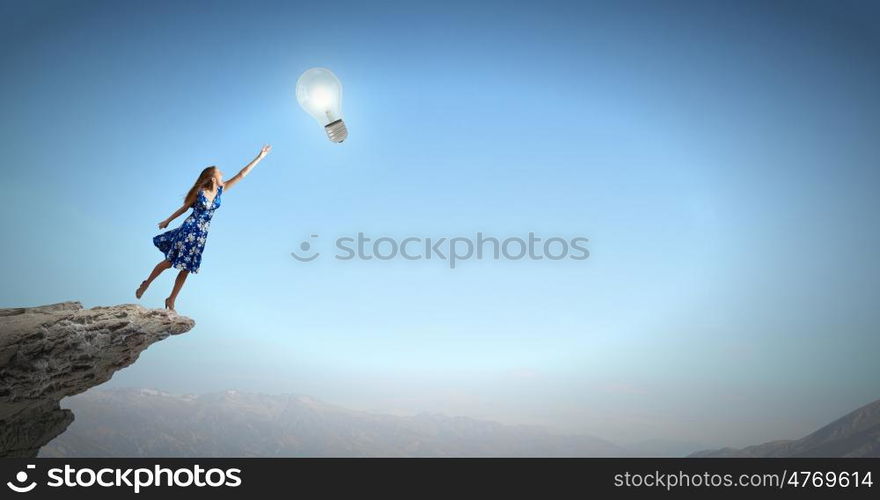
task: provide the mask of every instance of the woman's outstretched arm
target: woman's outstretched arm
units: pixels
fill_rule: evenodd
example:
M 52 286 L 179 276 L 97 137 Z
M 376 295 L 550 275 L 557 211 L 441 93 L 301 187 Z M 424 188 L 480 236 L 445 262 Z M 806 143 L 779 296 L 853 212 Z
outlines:
M 165 220 L 161 221 L 158 225 L 159 228 L 162 229 L 166 228 L 170 222 L 184 213 L 191 207 L 185 204 L 181 207 Z
M 271 150 L 271 145 L 268 144 L 263 146 L 259 154 L 238 173 L 223 184 L 224 190 L 228 190 L 247 175 Z

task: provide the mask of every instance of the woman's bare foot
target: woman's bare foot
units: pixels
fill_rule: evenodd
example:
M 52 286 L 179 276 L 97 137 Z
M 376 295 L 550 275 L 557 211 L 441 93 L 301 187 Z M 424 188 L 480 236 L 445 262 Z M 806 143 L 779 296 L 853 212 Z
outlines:
M 172 312 L 176 312 L 176 310 L 174 308 L 174 302 L 169 299 L 171 298 L 166 298 L 165 301 L 165 308 L 171 310 Z
M 146 280 L 144 280 L 137 289 L 135 294 L 137 299 L 140 299 L 148 287 L 149 285 Z

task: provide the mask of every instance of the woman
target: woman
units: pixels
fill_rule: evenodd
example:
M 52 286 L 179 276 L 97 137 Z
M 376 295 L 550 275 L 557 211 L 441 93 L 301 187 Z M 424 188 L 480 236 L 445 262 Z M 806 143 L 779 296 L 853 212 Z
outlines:
M 165 270 L 171 267 L 180 269 L 169 297 L 165 299 L 165 307 L 173 311 L 176 298 L 190 272 L 198 273 L 210 223 L 216 209 L 220 207 L 222 193 L 232 187 L 247 175 L 271 150 L 271 145 L 264 145 L 257 156 L 236 175 L 224 183 L 222 171 L 215 166 L 205 168 L 185 197 L 183 205 L 169 217 L 158 224 L 159 229 L 165 229 L 170 222 L 191 208 L 192 212 L 184 221 L 181 226 L 153 237 L 153 243 L 165 255 L 164 259 L 156 265 L 149 277 L 140 284 L 136 291 L 136 298 L 140 298 L 155 278 Z

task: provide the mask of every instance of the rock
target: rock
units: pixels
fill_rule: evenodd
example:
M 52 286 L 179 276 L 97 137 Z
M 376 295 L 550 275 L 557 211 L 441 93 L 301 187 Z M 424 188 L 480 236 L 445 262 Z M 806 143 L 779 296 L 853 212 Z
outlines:
M 62 432 L 73 420 L 73 415 L 58 405 L 63 397 L 77 394 L 109 380 L 115 372 L 135 362 L 142 351 L 152 344 L 173 335 L 189 331 L 196 325 L 191 319 L 163 309 L 148 309 L 132 304 L 84 309 L 79 302 L 66 302 L 38 307 L 0 309 L 0 457 L 34 457 L 43 445 Z
M 49 399 L 30 406 L 25 406 L 23 410 L 13 415 L 11 419 L 0 422 L 0 457 L 35 457 L 40 449 L 66 430 L 74 419 L 73 413 L 67 409 L 61 409 L 58 401 Z

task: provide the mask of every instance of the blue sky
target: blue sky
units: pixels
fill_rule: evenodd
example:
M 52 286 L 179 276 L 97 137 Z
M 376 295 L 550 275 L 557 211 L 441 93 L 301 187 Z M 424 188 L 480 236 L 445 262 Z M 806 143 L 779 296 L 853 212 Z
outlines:
M 197 320 L 195 331 L 151 347 L 134 366 L 116 375 L 109 385 L 154 387 L 172 392 L 202 392 L 225 389 L 305 393 L 344 406 L 386 412 L 429 411 L 539 424 L 627 441 L 660 437 L 731 446 L 798 436 L 880 396 L 877 264 L 880 107 L 877 9 L 866 2 L 547 2 L 534 3 L 294 2 L 5 2 L 2 8 L 2 151 L 2 305 L 15 307 L 78 299 L 88 307 L 134 301 L 133 290 L 162 255 L 150 243 L 158 221 L 172 213 L 202 167 L 215 164 L 231 176 L 267 142 L 275 149 L 244 182 L 225 194 L 210 231 L 201 272 L 188 279 L 177 309 Z M 466 262 L 453 271 L 440 262 L 297 262 L 288 255 L 310 234 L 321 234 L 320 245 L 360 231 L 375 236 L 539 235 L 590 238 L 590 258 L 582 262 Z M 295 102 L 294 85 L 302 70 L 325 65 L 342 79 L 349 140 L 334 145 Z M 160 307 L 174 277 L 168 272 L 145 294 L 143 305 Z

